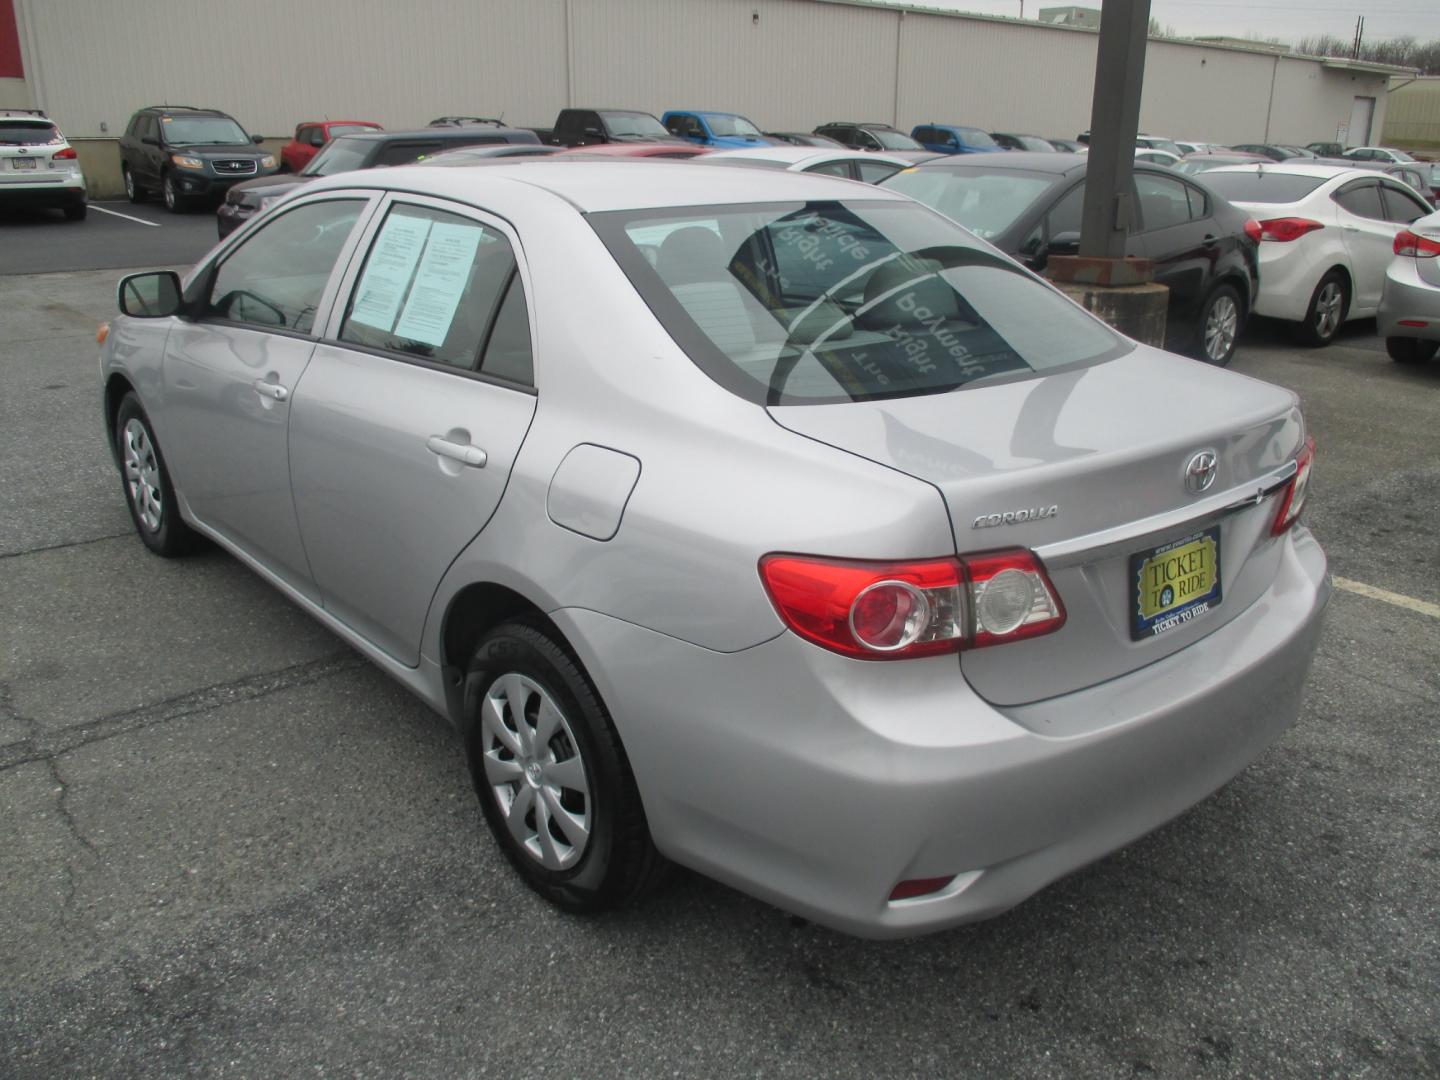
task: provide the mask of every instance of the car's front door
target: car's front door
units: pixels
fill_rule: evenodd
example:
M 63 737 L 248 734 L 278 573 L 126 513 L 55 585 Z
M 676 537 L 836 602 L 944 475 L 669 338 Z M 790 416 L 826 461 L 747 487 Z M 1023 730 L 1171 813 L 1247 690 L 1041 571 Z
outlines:
M 1393 255 L 1393 243 L 1400 226 L 1387 220 L 1381 197 L 1379 180 L 1367 178 L 1344 185 L 1334 195 L 1346 248 L 1354 271 L 1353 292 L 1350 304 L 1351 311 L 1370 312 L 1378 306 L 1386 269 Z
M 339 193 L 301 203 L 259 228 L 195 281 L 194 317 L 177 321 L 168 336 L 163 367 L 163 410 L 170 467 L 194 518 L 241 548 L 301 593 L 315 596 L 290 493 L 287 437 L 293 398 L 315 347 L 315 315 L 326 307 L 358 234 L 356 227 L 370 203 L 366 196 Z
M 365 261 L 352 269 L 294 403 L 290 428 L 290 472 L 305 549 L 325 608 L 400 662 L 418 664 L 422 627 L 435 589 L 452 560 L 486 525 L 499 502 L 535 408 L 531 359 L 531 326 L 518 244 L 507 225 L 472 209 L 418 196 L 392 197 L 367 233 Z

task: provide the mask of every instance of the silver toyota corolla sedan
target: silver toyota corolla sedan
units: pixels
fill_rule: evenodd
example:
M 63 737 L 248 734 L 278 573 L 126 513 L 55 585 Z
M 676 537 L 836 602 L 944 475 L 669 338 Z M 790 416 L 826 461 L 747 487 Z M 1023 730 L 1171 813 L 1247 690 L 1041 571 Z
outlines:
M 139 536 L 153 553 L 172 556 L 209 537 L 457 724 L 494 839 L 536 891 L 569 910 L 596 910 L 635 899 L 670 859 L 830 926 L 874 937 L 920 933 L 995 914 L 1177 815 L 1231 779 L 1294 721 L 1329 591 L 1325 557 L 1299 518 L 1314 450 L 1291 392 L 1128 341 L 965 230 L 906 197 L 839 179 L 750 169 L 542 161 L 477 169 L 411 167 L 321 179 L 253 220 L 181 280 L 163 272 L 127 277 L 102 355 L 104 420 Z

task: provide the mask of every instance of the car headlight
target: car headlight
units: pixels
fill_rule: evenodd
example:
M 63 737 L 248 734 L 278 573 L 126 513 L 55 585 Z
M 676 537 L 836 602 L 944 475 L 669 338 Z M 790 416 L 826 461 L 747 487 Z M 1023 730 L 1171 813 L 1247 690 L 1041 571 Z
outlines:
M 204 163 L 202 159 L 194 156 L 179 154 L 172 154 L 171 159 L 172 163 L 181 168 L 200 170 L 204 168 Z
M 273 155 L 267 155 L 260 160 L 260 168 L 271 168 L 275 166 L 275 159 Z

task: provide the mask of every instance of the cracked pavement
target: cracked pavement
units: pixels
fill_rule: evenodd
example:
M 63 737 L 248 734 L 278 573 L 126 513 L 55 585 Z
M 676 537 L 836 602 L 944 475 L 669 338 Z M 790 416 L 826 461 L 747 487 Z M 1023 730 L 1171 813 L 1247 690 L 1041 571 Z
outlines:
M 0 278 L 0 719 L 0 1075 L 17 1079 L 62 1076 L 733 1076 L 1405 1076 L 1440 1075 L 1440 619 L 1337 591 L 1299 725 L 1232 784 L 1182 818 L 993 921 L 914 941 L 869 944 L 822 930 L 697 876 L 680 873 L 644 907 L 599 920 L 565 917 L 530 896 L 488 840 L 453 733 L 435 716 L 228 556 L 214 550 L 172 563 L 149 556 L 134 537 L 98 431 L 94 325 L 109 315 L 115 272 Z M 1399 370 L 1363 322 L 1328 351 L 1297 350 L 1271 325 L 1249 332 L 1234 367 L 1299 390 L 1321 449 L 1309 515 L 1339 575 L 1440 604 L 1440 465 L 1430 440 L 1440 418 L 1440 367 Z

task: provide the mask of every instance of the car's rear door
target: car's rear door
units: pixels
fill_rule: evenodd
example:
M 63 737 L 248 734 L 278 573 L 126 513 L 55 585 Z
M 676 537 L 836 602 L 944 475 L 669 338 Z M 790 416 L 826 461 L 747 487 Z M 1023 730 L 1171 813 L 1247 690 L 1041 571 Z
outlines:
M 193 283 L 194 318 L 177 319 L 167 339 L 157 420 L 164 433 L 168 463 L 192 514 L 200 523 L 226 538 L 302 593 L 315 596 L 290 493 L 287 437 L 295 395 L 315 347 L 317 314 L 327 308 L 373 199 L 368 193 L 330 192 L 296 204 L 266 223 L 225 254 Z
M 323 342 L 317 346 L 290 421 L 290 471 L 303 541 L 325 607 L 384 651 L 410 666 L 418 663 L 423 624 L 434 590 L 452 560 L 485 526 L 499 503 L 537 403 L 531 377 L 531 327 L 518 240 L 507 224 L 474 209 L 424 196 L 388 196 L 344 282 Z
M 1204 194 L 1178 178 L 1136 168 L 1134 181 L 1139 200 L 1141 237 L 1146 254 L 1154 263 L 1155 280 L 1170 290 L 1167 344 L 1189 339 L 1193 329 L 1192 322 L 1209 287 L 1224 244 L 1233 242 L 1233 237 L 1223 237 Z

